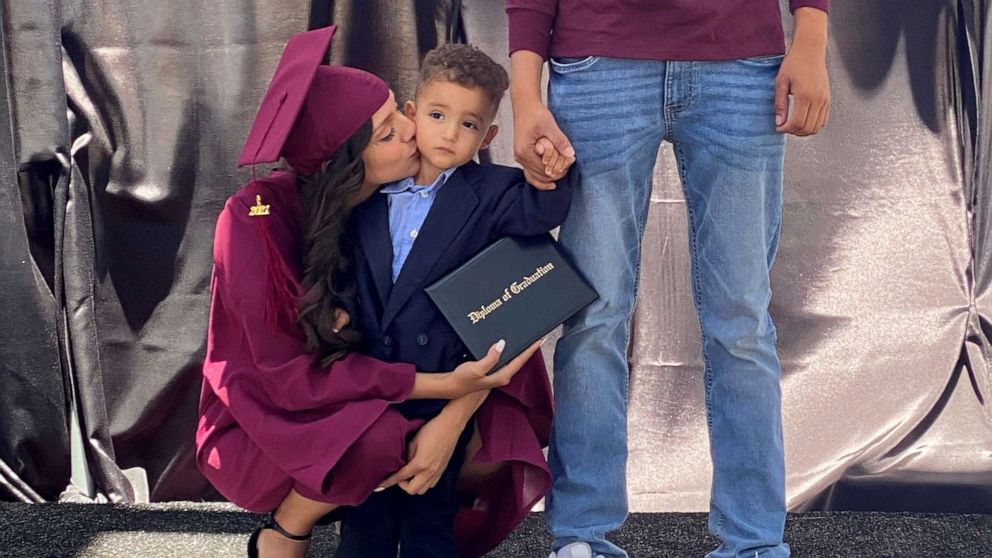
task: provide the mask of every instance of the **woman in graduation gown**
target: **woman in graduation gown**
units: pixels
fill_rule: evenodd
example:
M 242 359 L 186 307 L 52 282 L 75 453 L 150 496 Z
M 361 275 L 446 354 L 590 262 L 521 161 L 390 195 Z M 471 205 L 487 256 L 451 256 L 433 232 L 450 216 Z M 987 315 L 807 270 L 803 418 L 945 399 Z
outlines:
M 347 506 L 357 505 L 382 486 L 397 484 L 414 494 L 436 484 L 466 423 L 473 415 L 476 431 L 462 474 L 464 504 L 455 521 L 461 555 L 478 557 L 497 545 L 547 491 L 551 481 L 541 449 L 547 442 L 551 418 L 550 384 L 537 345 L 494 374 L 486 375 L 499 358 L 498 343 L 483 360 L 465 363 L 452 371 L 416 371 L 412 365 L 382 362 L 359 353 L 360 337 L 347 325 L 352 281 L 342 234 L 350 208 L 370 196 L 381 184 L 415 174 L 419 164 L 412 123 L 399 113 L 392 93 L 380 78 L 355 68 L 322 65 L 334 27 L 294 35 L 287 45 L 241 154 L 240 165 L 286 160 L 290 168 L 249 182 L 228 200 L 216 224 L 208 338 L 196 441 L 198 467 L 224 497 L 247 510 L 273 513 L 249 541 L 249 556 L 304 556 L 311 526 Z M 393 405 L 416 397 L 450 399 L 451 412 L 425 423 L 404 418 Z

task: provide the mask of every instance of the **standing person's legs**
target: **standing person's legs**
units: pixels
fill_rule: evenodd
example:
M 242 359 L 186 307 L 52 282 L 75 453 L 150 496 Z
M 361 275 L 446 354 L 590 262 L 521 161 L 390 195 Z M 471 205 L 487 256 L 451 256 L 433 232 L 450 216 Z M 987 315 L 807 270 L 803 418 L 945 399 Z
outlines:
M 775 347 L 776 331 L 768 311 L 771 295 L 769 272 L 778 243 L 781 218 L 784 136 L 775 132 L 774 82 L 782 58 L 768 58 L 720 62 L 671 62 L 668 70 L 679 72 L 687 98 L 684 110 L 668 108 L 666 113 L 688 205 L 693 293 L 701 324 L 707 412 L 713 468 L 710 529 L 723 543 L 709 558 L 787 558 L 789 547 L 783 543 L 785 511 L 784 462 L 781 415 L 780 365 Z
M 660 142 L 665 133 L 662 111 L 664 63 L 591 57 L 579 60 L 553 61 L 548 105 L 575 149 L 581 180 L 575 191 L 570 212 L 560 231 L 560 244 L 601 297 L 565 324 L 563 335 L 556 348 L 554 372 L 555 417 L 549 456 L 553 485 L 547 500 L 546 521 L 557 549 L 574 542 L 590 542 L 595 555 L 626 557 L 625 552 L 605 539 L 606 533 L 622 525 L 627 515 L 626 485 L 628 356 L 630 324 L 638 280 L 641 240 L 644 230 L 655 162 Z

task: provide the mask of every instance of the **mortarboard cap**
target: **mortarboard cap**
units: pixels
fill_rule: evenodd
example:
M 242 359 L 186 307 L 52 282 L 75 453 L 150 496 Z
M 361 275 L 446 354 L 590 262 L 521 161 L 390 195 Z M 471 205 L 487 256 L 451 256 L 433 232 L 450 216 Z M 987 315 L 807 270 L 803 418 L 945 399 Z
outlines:
M 377 76 L 355 68 L 322 65 L 336 28 L 330 26 L 293 35 L 286 46 L 255 119 L 238 161 L 238 166 L 274 162 L 283 156 L 294 169 L 303 174 L 312 174 L 383 105 L 389 95 L 388 86 Z

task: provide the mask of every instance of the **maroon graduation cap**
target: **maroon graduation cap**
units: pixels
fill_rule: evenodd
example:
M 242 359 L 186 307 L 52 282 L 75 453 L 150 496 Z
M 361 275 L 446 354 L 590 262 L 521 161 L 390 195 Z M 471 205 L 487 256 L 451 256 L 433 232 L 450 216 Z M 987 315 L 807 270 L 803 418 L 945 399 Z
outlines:
M 300 174 L 311 174 L 319 170 L 322 164 L 382 106 L 389 96 L 389 88 L 381 78 L 362 70 L 341 66 L 329 66 L 322 63 L 337 27 L 330 26 L 293 35 L 288 41 L 260 107 L 239 158 L 238 166 L 279 161 L 282 156 Z

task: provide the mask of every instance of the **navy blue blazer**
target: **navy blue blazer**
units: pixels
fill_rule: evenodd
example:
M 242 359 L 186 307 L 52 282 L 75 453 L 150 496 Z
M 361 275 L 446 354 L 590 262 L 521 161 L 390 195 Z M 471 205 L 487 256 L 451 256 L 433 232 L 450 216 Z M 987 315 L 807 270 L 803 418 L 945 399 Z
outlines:
M 520 169 L 498 165 L 480 165 L 471 161 L 457 169 L 440 189 L 394 285 L 391 276 L 393 254 L 389 225 L 387 195 L 377 193 L 353 211 L 349 225 L 354 247 L 354 265 L 357 281 L 357 299 L 350 317 L 363 334 L 368 354 L 385 361 L 413 363 L 419 371 L 432 372 L 448 371 L 470 358 L 467 349 L 427 294 L 424 289 L 503 236 L 543 234 L 560 225 L 567 215 L 577 173 L 573 171 L 560 181 L 555 190 L 543 191 L 527 184 Z M 410 401 L 408 407 L 441 410 L 437 402 L 424 401 L 421 405 Z

